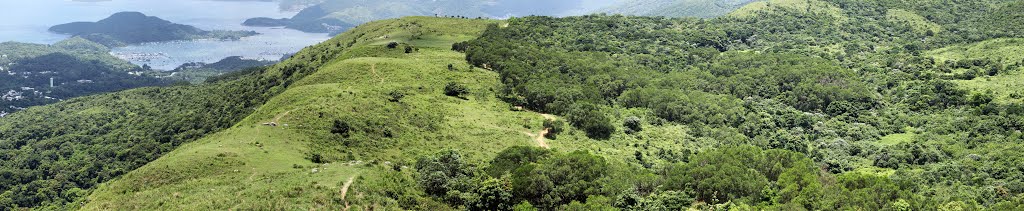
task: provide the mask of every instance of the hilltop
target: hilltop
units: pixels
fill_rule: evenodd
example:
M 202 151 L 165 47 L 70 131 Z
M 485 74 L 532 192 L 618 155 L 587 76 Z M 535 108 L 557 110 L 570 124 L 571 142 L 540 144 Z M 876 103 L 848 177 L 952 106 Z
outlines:
M 138 12 L 119 12 L 97 22 L 75 22 L 53 26 L 49 30 L 55 33 L 77 36 L 108 46 L 119 46 L 149 42 L 157 42 L 179 40 L 206 39 L 238 39 L 242 37 L 257 35 L 255 31 L 223 31 L 219 30 L 211 31 L 202 30 L 193 26 L 178 24 Z

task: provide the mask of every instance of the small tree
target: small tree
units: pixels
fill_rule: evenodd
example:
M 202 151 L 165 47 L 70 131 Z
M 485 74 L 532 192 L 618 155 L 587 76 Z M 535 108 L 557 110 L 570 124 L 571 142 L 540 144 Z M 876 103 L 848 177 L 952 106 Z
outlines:
M 386 47 L 390 49 L 393 49 L 398 47 L 399 45 L 399 43 L 395 42 L 389 42 Z
M 337 134 L 342 136 L 346 138 L 348 138 L 350 134 L 350 130 L 351 130 L 350 126 L 347 122 L 339 120 L 334 120 L 332 128 L 330 132 L 333 134 Z
M 544 128 L 548 128 L 548 133 L 544 135 L 547 138 L 552 139 L 556 139 L 558 134 L 562 132 L 564 128 L 565 123 L 564 122 L 560 120 L 556 120 L 546 119 L 544 122 Z
M 608 139 L 615 129 L 614 124 L 611 124 L 610 119 L 601 112 L 602 109 L 599 106 L 587 103 L 581 103 L 583 104 L 578 104 L 568 112 L 567 118 L 572 125 L 585 131 L 586 131 L 588 137 L 595 139 Z
M 408 54 L 414 52 L 415 50 L 412 46 L 408 46 L 408 44 L 405 48 L 405 53 Z
M 445 91 L 445 95 L 455 97 L 460 97 L 460 96 L 468 93 L 468 89 L 463 85 L 453 82 L 449 82 L 446 86 L 444 90 Z
M 390 97 L 389 101 L 392 102 L 399 102 L 405 97 L 405 93 L 401 91 L 397 90 L 393 91 L 392 91 L 388 94 Z
M 631 116 L 626 118 L 623 124 L 626 133 L 630 134 L 642 131 L 641 119 L 635 116 Z

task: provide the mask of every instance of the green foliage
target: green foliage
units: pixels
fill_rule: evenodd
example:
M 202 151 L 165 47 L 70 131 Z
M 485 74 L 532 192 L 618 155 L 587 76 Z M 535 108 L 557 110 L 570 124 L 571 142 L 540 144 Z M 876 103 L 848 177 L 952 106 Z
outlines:
M 461 155 L 454 151 L 448 150 L 439 153 L 433 156 L 420 158 L 416 163 L 416 169 L 419 174 L 417 180 L 420 186 L 429 194 L 436 196 L 446 196 L 451 195 L 450 191 L 454 190 L 458 191 L 473 175 L 474 171 L 473 166 L 465 162 Z
M 505 149 L 498 153 L 490 162 L 486 170 L 491 177 L 499 177 L 502 175 L 511 173 L 518 168 L 524 165 L 532 163 L 536 163 L 549 157 L 551 152 L 542 148 L 522 146 L 514 146 Z
M 11 113 L 28 107 L 53 103 L 79 96 L 117 91 L 140 87 L 170 85 L 172 81 L 130 74 L 129 71 L 142 71 L 138 67 L 108 54 L 109 49 L 93 42 L 79 38 L 70 38 L 52 45 L 31 44 L 8 42 L 0 44 L 0 54 L 8 56 L 0 58 L 0 91 L 5 95 L 4 99 L 0 99 L 0 113 Z M 49 85 L 52 77 L 55 87 Z M 9 95 L 13 91 L 15 95 Z
M 331 133 L 339 135 L 345 138 L 348 138 L 352 129 L 350 125 L 345 121 L 339 120 L 334 120 L 333 125 L 331 129 Z
M 615 128 L 612 124 L 610 118 L 607 117 L 600 107 L 592 104 L 578 104 L 568 112 L 567 117 L 568 121 L 576 127 L 586 131 L 588 137 L 596 139 L 608 139 L 615 130 Z
M 553 139 L 557 139 L 558 134 L 562 133 L 565 129 L 565 122 L 559 119 L 545 119 L 543 126 L 544 128 L 548 129 L 548 133 L 544 135 L 546 138 Z
M 13 158 L 7 162 L 0 163 L 0 174 L 7 175 L 8 180 L 0 181 L 0 186 L 11 199 L 15 207 L 68 206 L 88 193 L 68 191 L 74 190 L 90 190 L 100 183 L 108 181 L 156 159 L 180 145 L 231 126 L 266 100 L 257 75 L 249 75 L 242 79 L 199 86 L 180 86 L 161 88 L 145 88 L 116 93 L 77 98 L 48 106 L 34 107 L 3 118 L 0 122 L 0 156 Z M 59 177 L 43 177 L 48 174 L 66 175 Z
M 626 130 L 626 133 L 630 134 L 642 131 L 642 123 L 639 117 L 634 116 L 630 116 L 625 119 L 623 125 Z
M 1017 208 L 1024 189 L 1019 163 L 1024 162 L 1023 107 L 1005 99 L 1013 96 L 965 90 L 955 78 L 973 76 L 972 84 L 990 78 L 1014 76 L 1019 63 L 991 55 L 941 59 L 930 53 L 934 49 L 994 38 L 1013 39 L 1016 15 L 1001 7 L 1020 3 L 998 0 L 938 2 L 924 1 L 773 0 L 749 6 L 732 16 L 711 19 L 604 16 L 511 18 L 508 23 L 419 17 L 370 23 L 308 50 L 259 74 L 260 89 L 274 97 L 234 127 L 180 148 L 93 191 L 85 209 L 342 209 L 349 202 L 352 209 L 485 210 L 619 209 L 634 210 L 916 210 Z M 569 153 L 538 148 L 509 146 L 536 144 L 529 137 L 540 123 L 539 113 L 507 111 L 511 104 L 564 117 L 573 125 L 548 144 Z M 458 100 L 438 94 L 448 82 L 465 86 L 474 101 Z M 331 131 L 335 120 L 344 120 L 352 129 L 341 143 Z M 445 68 L 463 58 L 484 70 L 452 71 Z M 23 138 L 13 142 L 48 149 L 64 146 Z M 390 41 L 424 48 L 406 55 L 401 48 L 386 48 Z M 620 135 L 613 120 L 644 119 L 642 127 L 623 121 L 625 135 Z M 344 201 L 336 194 L 347 178 L 355 179 Z M 267 127 L 258 125 L 271 119 L 290 122 L 295 127 Z M 393 90 L 407 91 L 400 104 L 387 101 Z M 66 194 L 79 199 L 85 189 L 68 189 Z M 475 37 L 491 24 L 479 39 L 457 44 Z M 548 121 L 543 127 L 554 130 L 556 122 Z
M 450 82 L 445 86 L 444 91 L 445 95 L 455 97 L 461 97 L 461 96 L 469 93 L 469 92 L 468 88 L 464 85 L 454 82 Z

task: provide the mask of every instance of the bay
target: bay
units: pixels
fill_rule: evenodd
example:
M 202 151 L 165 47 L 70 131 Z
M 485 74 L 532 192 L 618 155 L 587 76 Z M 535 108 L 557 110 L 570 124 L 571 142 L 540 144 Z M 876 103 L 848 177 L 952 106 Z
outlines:
M 249 1 L 176 0 L 120 0 L 98 1 L 44 0 L 21 1 L 17 0 L 0 0 L 0 42 L 10 41 L 45 44 L 53 44 L 69 36 L 51 33 L 46 30 L 51 26 L 75 21 L 97 21 L 107 17 L 116 12 L 129 11 L 136 11 L 177 23 L 191 25 L 207 30 L 252 30 L 262 34 L 235 41 L 205 40 L 181 41 L 150 43 L 113 48 L 111 54 L 139 65 L 148 65 L 156 69 L 169 70 L 187 62 L 215 62 L 228 56 L 240 56 L 251 59 L 276 60 L 287 54 L 296 52 L 302 48 L 329 39 L 326 34 L 306 33 L 290 29 L 250 27 L 240 25 L 247 19 L 254 17 L 266 17 L 281 18 L 294 16 L 295 12 L 280 11 L 277 2 Z

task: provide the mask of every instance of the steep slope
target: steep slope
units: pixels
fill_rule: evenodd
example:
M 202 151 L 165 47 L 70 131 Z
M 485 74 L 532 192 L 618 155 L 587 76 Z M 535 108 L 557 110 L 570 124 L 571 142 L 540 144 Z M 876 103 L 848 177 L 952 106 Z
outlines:
M 340 197 L 345 182 L 354 177 L 356 181 L 347 197 L 362 198 L 361 190 L 381 188 L 365 186 L 374 176 L 358 176 L 380 174 L 411 163 L 416 156 L 447 148 L 476 149 L 479 154 L 492 154 L 508 146 L 533 144 L 523 125 L 537 125 L 544 118 L 536 114 L 511 112 L 508 105 L 494 98 L 494 90 L 498 84 L 495 73 L 466 66 L 462 54 L 448 50 L 452 43 L 472 38 L 494 21 L 426 18 L 405 18 L 368 23 L 320 45 L 332 46 L 354 43 L 313 74 L 297 82 L 233 128 L 184 146 L 145 166 L 101 187 L 89 197 L 86 209 L 341 209 L 346 203 Z M 464 84 L 471 90 L 463 99 L 446 96 L 441 91 L 449 81 Z M 356 203 L 352 206 L 398 206 Z M 401 41 L 399 46 L 388 48 L 388 42 Z M 413 49 L 406 54 L 406 45 Z M 343 131 L 337 124 L 346 124 Z
M 77 208 L 96 185 L 120 176 L 137 168 L 186 143 L 231 126 L 254 111 L 255 106 L 261 105 L 322 65 L 323 59 L 337 54 L 342 49 L 338 46 L 321 45 L 308 47 L 294 56 L 291 60 L 270 68 L 241 71 L 217 77 L 210 84 L 138 89 L 115 93 L 78 98 L 51 105 L 34 107 L 0 119 L 0 157 L 6 158 L 0 163 L 0 175 L 7 179 L 0 181 L 0 209 L 31 208 L 45 210 L 63 210 Z

